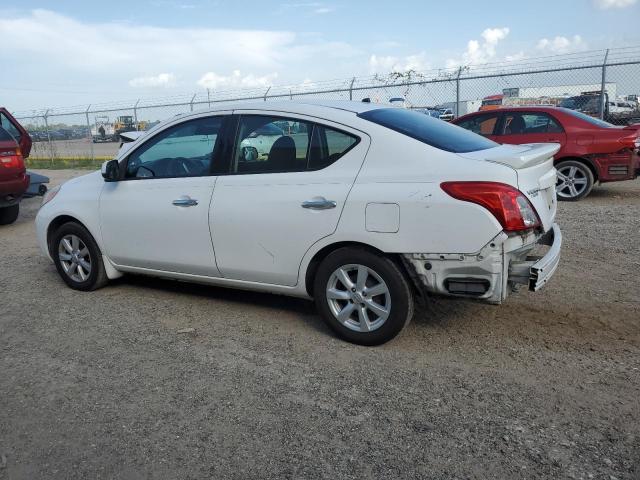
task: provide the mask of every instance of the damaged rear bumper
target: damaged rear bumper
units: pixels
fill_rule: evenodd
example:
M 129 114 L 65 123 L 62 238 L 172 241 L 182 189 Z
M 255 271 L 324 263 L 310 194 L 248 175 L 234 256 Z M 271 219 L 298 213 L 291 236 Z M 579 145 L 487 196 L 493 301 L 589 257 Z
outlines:
M 559 263 L 562 237 L 558 224 L 554 224 L 544 235 L 538 236 L 532 233 L 523 235 L 508 235 L 502 232 L 475 254 L 428 253 L 408 254 L 403 255 L 403 260 L 411 272 L 417 286 L 426 293 L 433 294 L 474 298 L 498 304 L 505 300 L 510 291 L 517 289 L 519 285 L 527 285 L 530 291 L 537 291 L 547 283 L 555 272 Z M 537 251 L 542 249 L 547 250 L 539 255 Z
M 536 291 L 543 287 L 555 272 L 559 263 L 562 238 L 561 232 L 556 223 L 539 241 L 538 244 L 549 246 L 549 249 L 545 255 L 540 257 L 531 257 L 524 261 L 520 262 L 512 262 L 509 267 L 509 281 L 518 284 L 527 284 L 530 291 Z

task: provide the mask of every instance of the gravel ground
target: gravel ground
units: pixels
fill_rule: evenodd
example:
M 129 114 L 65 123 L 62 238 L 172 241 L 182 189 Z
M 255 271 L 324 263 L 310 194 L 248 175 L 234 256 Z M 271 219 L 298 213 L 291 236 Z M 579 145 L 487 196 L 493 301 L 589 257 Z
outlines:
M 53 266 L 37 252 L 33 221 L 40 199 L 26 200 L 18 223 L 0 230 L 0 479 L 62 478 L 369 478 L 506 479 L 525 478 L 640 479 L 640 280 L 640 180 L 599 187 L 583 202 L 560 205 L 559 220 L 565 237 L 561 267 L 551 283 L 540 293 L 519 292 L 499 307 L 458 300 L 434 299 L 396 340 L 377 348 L 358 347 L 338 340 L 326 329 L 308 301 L 129 276 L 91 294 L 66 289 Z M 52 185 L 81 172 L 51 171 Z M 190 334 L 177 333 L 184 328 L 196 329 Z

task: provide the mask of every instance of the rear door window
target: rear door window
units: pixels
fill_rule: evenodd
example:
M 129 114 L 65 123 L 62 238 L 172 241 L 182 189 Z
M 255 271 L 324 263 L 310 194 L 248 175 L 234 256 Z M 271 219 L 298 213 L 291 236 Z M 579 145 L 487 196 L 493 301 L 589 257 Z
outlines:
M 235 153 L 231 173 L 244 174 L 299 172 L 323 169 L 337 161 L 356 145 L 359 139 L 353 135 L 322 125 L 297 119 L 258 115 L 242 115 L 239 120 L 238 132 L 235 144 Z
M 243 173 L 290 172 L 306 170 L 307 156 L 310 142 L 311 128 L 309 124 L 296 120 L 277 117 L 257 115 L 244 115 L 240 117 L 236 142 L 235 155 L 232 171 L 236 173 Z
M 357 138 L 351 135 L 320 125 L 314 125 L 312 138 L 307 165 L 307 170 L 318 170 L 329 166 L 340 158 L 357 143 Z
M 502 134 L 507 135 L 514 135 L 544 133 L 562 133 L 563 129 L 557 121 L 549 115 L 545 113 L 525 113 L 515 112 L 506 114 Z
M 360 113 L 359 117 L 400 133 L 441 150 L 457 153 L 462 153 L 483 150 L 496 147 L 499 144 L 465 129 L 420 113 L 398 108 L 379 108 Z

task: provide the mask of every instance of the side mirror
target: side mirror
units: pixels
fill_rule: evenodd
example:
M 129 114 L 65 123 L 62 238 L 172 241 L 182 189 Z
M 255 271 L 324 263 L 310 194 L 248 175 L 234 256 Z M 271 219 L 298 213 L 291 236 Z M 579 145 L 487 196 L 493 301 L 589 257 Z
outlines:
M 119 162 L 116 160 L 110 160 L 106 161 L 102 164 L 101 171 L 103 177 L 106 182 L 113 182 L 119 180 Z

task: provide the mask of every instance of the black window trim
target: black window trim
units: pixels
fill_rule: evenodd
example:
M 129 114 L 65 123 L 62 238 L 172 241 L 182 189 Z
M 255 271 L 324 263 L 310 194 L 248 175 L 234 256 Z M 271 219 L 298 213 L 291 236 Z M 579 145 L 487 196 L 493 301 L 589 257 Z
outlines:
M 186 123 L 199 120 L 205 118 L 218 117 L 222 117 L 221 127 L 212 151 L 212 161 L 218 151 L 222 151 L 221 155 L 225 153 L 226 139 L 227 129 L 231 114 L 227 113 L 219 113 L 215 114 L 186 118 L 179 122 L 170 125 L 156 132 L 149 138 L 129 152 L 123 159 L 119 160 L 119 181 L 161 180 L 180 178 L 178 179 L 198 178 L 216 176 L 219 174 L 214 173 L 214 162 L 210 161 L 209 171 L 201 175 L 183 176 L 142 177 L 126 177 L 126 170 L 131 156 L 138 151 L 155 138 L 174 129 L 182 126 Z M 226 163 L 224 157 L 221 162 Z
M 296 117 L 295 112 L 290 115 L 283 113 L 273 114 L 271 113 L 235 113 L 231 116 L 235 121 L 234 133 L 232 138 L 232 142 L 231 154 L 228 159 L 228 165 L 227 172 L 218 173 L 219 176 L 252 175 L 266 175 L 282 173 L 303 173 L 319 171 L 329 167 L 337 162 L 342 158 L 360 143 L 361 137 L 353 133 L 345 131 L 336 127 L 305 118 Z M 277 171 L 255 172 L 236 172 L 232 171 L 239 143 L 240 125 L 241 117 L 250 117 L 255 116 L 274 118 L 285 120 L 297 120 L 307 123 L 311 125 L 311 134 L 307 148 L 306 161 L 307 169 L 293 171 L 289 170 Z M 308 166 L 308 159 L 313 132 L 317 125 L 324 128 L 333 130 L 355 139 L 356 141 L 346 149 L 339 158 L 330 164 L 323 167 L 310 169 Z

